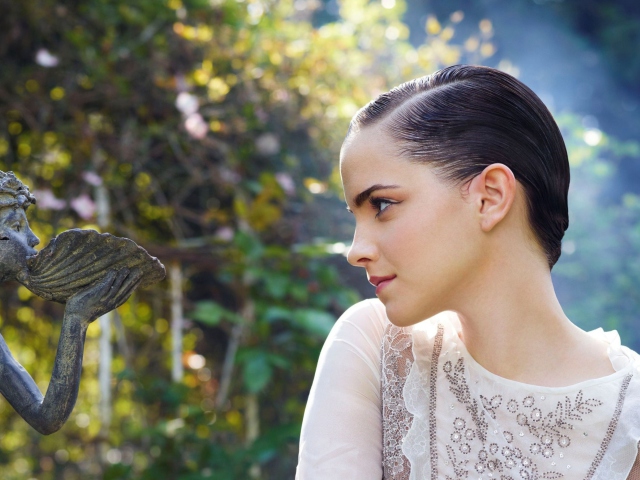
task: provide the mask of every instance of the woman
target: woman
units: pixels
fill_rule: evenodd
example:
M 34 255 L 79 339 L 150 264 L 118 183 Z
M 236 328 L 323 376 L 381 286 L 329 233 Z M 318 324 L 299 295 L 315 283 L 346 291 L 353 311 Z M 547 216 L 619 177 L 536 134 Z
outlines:
M 322 351 L 303 422 L 297 479 L 607 479 L 640 478 L 637 461 L 640 434 L 640 356 L 620 344 L 617 332 L 583 332 L 566 317 L 554 293 L 550 272 L 560 255 L 562 238 L 568 226 L 569 165 L 563 139 L 549 111 L 532 91 L 510 75 L 487 67 L 454 66 L 394 88 L 360 110 L 352 121 L 341 152 L 341 172 L 348 209 L 355 215 L 356 229 L 348 260 L 352 265 L 365 268 L 378 298 L 357 303 L 338 320 Z

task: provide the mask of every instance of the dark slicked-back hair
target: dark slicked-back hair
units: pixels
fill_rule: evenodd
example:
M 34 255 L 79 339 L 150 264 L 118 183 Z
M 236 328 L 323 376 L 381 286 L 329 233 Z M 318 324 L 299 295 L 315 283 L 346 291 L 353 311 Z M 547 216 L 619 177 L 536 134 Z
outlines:
M 527 200 L 529 222 L 540 245 L 546 254 L 550 269 L 556 263 L 561 253 L 561 242 L 569 223 L 567 198 L 570 176 L 569 164 L 565 145 L 558 127 L 549 111 L 535 93 L 515 78 L 501 71 L 487 67 L 460 65 L 442 69 L 430 75 L 407 82 L 381 95 L 360 110 L 351 121 L 347 137 L 367 126 L 383 122 L 383 127 L 397 143 L 401 154 L 412 161 L 430 165 L 442 180 L 461 185 L 479 174 L 492 163 L 502 163 L 512 170 L 516 179 L 524 188 Z

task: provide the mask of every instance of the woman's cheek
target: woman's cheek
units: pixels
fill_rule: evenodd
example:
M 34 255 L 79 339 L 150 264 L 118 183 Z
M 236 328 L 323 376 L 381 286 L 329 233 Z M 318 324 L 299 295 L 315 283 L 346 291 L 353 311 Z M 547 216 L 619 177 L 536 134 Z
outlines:
M 423 267 L 428 253 L 425 248 L 428 244 L 420 234 L 420 230 L 415 228 L 415 225 L 404 225 L 394 229 L 392 236 L 388 236 L 385 245 L 385 255 L 391 264 L 392 272 L 385 272 L 383 273 L 408 274 L 413 277 L 416 273 L 415 270 Z

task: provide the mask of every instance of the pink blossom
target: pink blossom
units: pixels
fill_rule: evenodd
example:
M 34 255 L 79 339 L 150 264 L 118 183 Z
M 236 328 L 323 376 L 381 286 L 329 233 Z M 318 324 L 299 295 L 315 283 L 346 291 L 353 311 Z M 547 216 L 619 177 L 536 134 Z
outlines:
M 65 208 L 67 204 L 65 200 L 60 199 L 56 198 L 52 191 L 48 189 L 44 190 L 35 190 L 31 193 L 36 197 L 37 201 L 37 207 L 46 210 L 61 210 Z
M 88 171 L 86 171 L 82 173 L 82 178 L 88 183 L 93 186 L 98 186 L 102 185 L 103 182 L 101 177 L 94 172 Z
M 96 206 L 92 199 L 86 194 L 81 194 L 81 195 L 71 200 L 70 203 L 71 206 L 82 219 L 87 220 L 92 219 L 96 211 Z
M 275 173 L 275 179 L 285 192 L 286 194 L 291 195 L 295 193 L 295 184 L 291 176 L 287 173 L 283 172 Z
M 226 226 L 218 229 L 215 234 L 215 238 L 227 242 L 232 240 L 234 236 L 234 230 L 230 227 Z
M 193 137 L 197 139 L 203 139 L 206 135 L 208 130 L 208 126 L 201 115 L 198 113 L 194 113 L 186 117 L 185 124 L 185 128 L 189 134 Z
M 198 111 L 199 106 L 199 102 L 197 97 L 193 95 L 186 92 L 182 92 L 178 94 L 176 101 L 176 108 L 182 113 L 186 116 L 192 115 Z
M 49 68 L 50 67 L 54 67 L 58 65 L 59 61 L 58 57 L 50 53 L 47 49 L 42 48 L 37 51 L 35 59 L 36 63 L 41 66 Z

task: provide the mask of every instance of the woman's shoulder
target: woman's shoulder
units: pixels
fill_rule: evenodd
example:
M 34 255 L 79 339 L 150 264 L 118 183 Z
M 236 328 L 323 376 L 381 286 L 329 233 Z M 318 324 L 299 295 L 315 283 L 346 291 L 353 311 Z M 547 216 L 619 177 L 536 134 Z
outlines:
M 601 328 L 588 332 L 608 344 L 609 357 L 613 366 L 616 371 L 626 370 L 635 377 L 640 377 L 640 358 L 640 354 L 622 343 L 619 333 L 615 330 L 609 331 L 605 331 Z M 639 382 L 640 378 L 636 378 Z
M 637 352 L 628 347 L 624 346 L 622 346 L 623 351 L 624 351 L 631 360 L 632 364 L 634 365 L 634 369 L 636 373 L 640 374 L 640 353 Z
M 640 367 L 640 354 L 638 351 L 634 350 L 630 347 L 629 346 L 621 345 L 622 348 L 632 360 L 637 367 Z
M 624 431 L 633 432 L 632 436 L 636 444 L 640 439 L 640 354 L 630 348 L 619 343 L 614 343 L 611 351 L 610 358 L 614 367 L 617 371 L 625 373 L 622 389 L 620 393 L 620 401 L 622 409 L 622 420 L 625 424 Z M 619 340 L 614 337 L 614 341 Z
M 337 340 L 346 338 L 363 341 L 379 343 L 389 322 L 384 305 L 377 299 L 366 299 L 355 304 L 350 307 L 338 318 L 327 340 Z
M 621 350 L 623 351 L 627 358 L 629 358 L 631 363 L 631 374 L 633 375 L 632 379 L 635 384 L 638 385 L 638 393 L 640 393 L 640 354 L 628 347 L 622 345 Z M 640 406 L 640 397 L 636 398 L 639 408 Z

